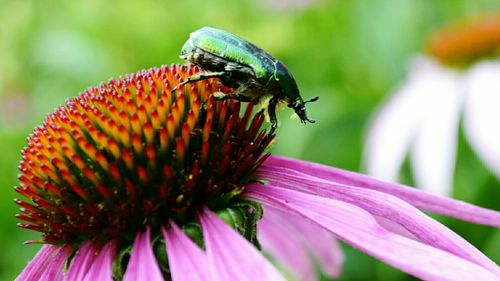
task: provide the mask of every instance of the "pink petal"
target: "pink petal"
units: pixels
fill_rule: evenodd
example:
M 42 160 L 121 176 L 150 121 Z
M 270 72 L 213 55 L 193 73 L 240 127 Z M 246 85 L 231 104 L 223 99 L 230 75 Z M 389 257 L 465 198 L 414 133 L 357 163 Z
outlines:
M 344 257 L 341 249 L 337 242 L 329 232 L 315 224 L 305 220 L 293 214 L 287 213 L 271 207 L 265 207 L 263 219 L 260 220 L 258 225 L 259 235 L 259 240 L 266 250 L 272 249 L 271 253 L 281 262 L 288 266 L 291 271 L 295 272 L 299 280 L 316 280 L 316 270 L 309 256 L 317 260 L 325 274 L 329 277 L 336 278 L 340 276 Z M 285 235 L 288 239 L 282 239 Z
M 376 190 L 396 196 L 416 207 L 433 212 L 460 219 L 480 224 L 495 226 L 500 226 L 500 212 L 495 211 L 475 206 L 465 202 L 427 193 L 417 189 L 398 184 L 385 182 L 357 173 L 331 167 L 315 163 L 292 159 L 280 156 L 271 155 L 259 170 L 270 169 L 274 167 L 287 167 L 317 177 L 336 183 L 362 187 L 363 188 Z
M 301 234 L 307 247 L 309 248 L 313 256 L 319 263 L 322 269 L 326 275 L 332 278 L 340 277 L 344 258 L 343 252 L 338 242 L 330 232 L 312 222 L 307 220 L 296 219 L 290 222 Z M 310 238 L 314 236 L 314 240 Z
M 207 281 L 214 280 L 213 275 L 212 268 L 205 253 L 173 222 L 170 222 L 171 227 L 168 230 L 162 229 L 164 239 L 166 245 L 170 271 L 171 271 L 171 277 L 173 281 Z
M 214 214 L 211 211 L 207 210 L 198 216 L 203 230 L 207 255 L 212 264 L 214 264 L 218 280 L 225 281 L 240 280 L 238 281 L 253 280 L 272 280 L 274 281 L 285 280 L 280 274 L 264 256 L 252 245 L 238 233 L 228 226 Z
M 307 248 L 304 246 L 299 233 L 282 219 L 278 217 L 280 214 L 273 214 L 273 208 L 267 206 L 264 211 L 264 215 L 258 224 L 258 237 L 264 251 L 270 253 L 272 257 L 276 259 L 278 263 L 282 265 L 299 280 L 306 281 L 310 281 L 317 280 L 316 270 Z
M 114 258 L 116 253 L 117 243 L 116 241 L 111 241 L 106 244 L 103 247 L 89 269 L 85 277 L 84 281 L 93 281 L 97 280 L 102 281 L 113 281 L 113 273 L 112 266 Z
M 138 233 L 136 237 L 127 268 L 124 275 L 123 281 L 139 281 L 143 280 L 154 281 L 164 281 L 162 274 L 155 257 L 153 251 L 150 239 L 150 229 L 151 228 L 147 227 L 145 233 Z
M 64 278 L 64 268 L 65 264 L 71 253 L 71 246 L 63 246 L 54 257 L 50 262 L 45 271 L 42 275 L 38 280 L 43 281 L 62 281 Z
M 261 176 L 265 179 L 269 179 L 273 185 L 319 195 L 346 202 L 362 208 L 373 215 L 385 218 L 400 225 L 422 242 L 449 252 L 468 260 L 474 262 L 492 270 L 499 270 L 496 264 L 458 235 L 436 221 L 427 216 L 412 206 L 396 197 L 380 192 L 363 188 L 332 183 L 325 180 L 303 174 L 297 171 L 284 168 L 274 168 L 274 171 L 262 171 Z M 265 185 L 260 187 L 266 189 Z
M 76 254 L 72 261 L 67 274 L 65 280 L 70 281 L 79 280 L 83 280 L 93 262 L 97 255 L 98 249 L 96 244 L 92 241 L 85 241 L 80 247 L 76 253 Z
M 24 269 L 15 280 L 18 281 L 27 280 L 25 281 L 39 280 L 43 274 L 50 265 L 55 256 L 56 256 L 63 247 L 59 246 L 49 245 L 44 245 L 38 252 L 35 256 Z
M 267 205 L 273 206 L 291 212 L 295 212 L 331 231 L 338 238 L 379 259 L 419 278 L 431 280 L 499 280 L 500 275 L 496 275 L 482 267 L 449 253 L 408 238 L 390 232 L 378 225 L 375 219 L 363 209 L 347 203 L 327 198 L 271 186 L 262 187 L 255 184 L 247 187 L 246 195 Z
M 411 238 L 415 240 L 420 240 L 403 226 L 400 224 L 392 220 L 388 219 L 387 218 L 375 215 L 372 214 L 377 221 L 377 223 L 386 229 L 394 233 Z

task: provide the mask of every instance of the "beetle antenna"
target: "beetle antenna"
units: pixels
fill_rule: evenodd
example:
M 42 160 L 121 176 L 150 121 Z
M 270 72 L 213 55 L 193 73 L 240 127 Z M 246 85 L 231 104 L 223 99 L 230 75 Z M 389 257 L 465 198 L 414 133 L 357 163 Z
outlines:
M 304 101 L 304 104 L 311 102 L 314 102 L 318 100 L 319 98 L 319 96 L 315 96 L 317 97 L 314 97 L 306 101 Z M 310 122 L 313 123 L 315 122 Z M 308 121 L 310 121 L 309 119 Z

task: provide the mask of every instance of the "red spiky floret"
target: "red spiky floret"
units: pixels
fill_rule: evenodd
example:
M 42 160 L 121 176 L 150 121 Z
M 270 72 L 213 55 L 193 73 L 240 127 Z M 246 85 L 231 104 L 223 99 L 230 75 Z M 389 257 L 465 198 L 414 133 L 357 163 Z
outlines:
M 144 225 L 159 226 L 171 218 L 179 222 L 189 221 L 200 206 L 216 208 L 223 198 L 226 203 L 228 195 L 235 196 L 252 177 L 253 170 L 265 160 L 264 151 L 270 144 L 275 136 L 261 129 L 265 117 L 259 113 L 253 115 L 253 104 L 248 104 L 241 117 L 242 105 L 234 100 L 216 101 L 211 93 L 232 91 L 213 79 L 188 84 L 172 94 L 171 89 L 186 78 L 200 71 L 197 67 L 173 65 L 143 71 L 88 89 L 55 110 L 53 114 L 48 115 L 43 125 L 36 128 L 28 140 L 28 145 L 23 151 L 23 159 L 20 165 L 20 184 L 15 190 L 25 197 L 25 202 L 16 198 L 15 203 L 21 206 L 20 227 L 42 232 L 42 241 L 48 243 L 79 242 L 84 239 L 106 239 L 118 237 L 131 237 Z

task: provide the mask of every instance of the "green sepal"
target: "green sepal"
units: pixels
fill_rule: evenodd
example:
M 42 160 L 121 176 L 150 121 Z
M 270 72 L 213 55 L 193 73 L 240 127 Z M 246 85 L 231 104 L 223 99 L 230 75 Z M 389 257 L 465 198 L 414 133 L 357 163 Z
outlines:
M 203 234 L 201 228 L 199 224 L 195 222 L 191 222 L 182 226 L 182 229 L 185 234 L 195 243 L 201 248 L 204 249 L 204 241 Z
M 160 232 L 154 237 L 153 236 L 152 245 L 154 254 L 156 258 L 158 264 L 164 276 L 165 281 L 166 281 L 170 280 L 170 272 L 168 260 L 165 243 L 164 240 L 163 235 L 160 230 Z
M 122 280 L 126 269 L 129 262 L 132 249 L 133 245 L 133 243 L 121 243 L 114 260 L 113 261 L 112 267 L 114 280 Z
M 257 235 L 257 222 L 261 219 L 263 214 L 263 210 L 260 204 L 256 202 L 248 200 L 241 199 L 234 203 L 233 203 L 231 207 L 226 208 L 216 211 L 216 214 L 227 224 L 243 236 L 260 250 L 261 246 L 258 240 Z
M 131 252 L 133 248 L 133 242 L 129 240 L 129 243 L 122 243 L 122 246 L 118 249 L 117 254 L 114 259 L 112 267 L 114 280 L 122 280 L 127 267 L 130 260 Z M 169 276 L 169 272 L 168 260 L 164 240 L 161 232 L 157 232 L 156 235 L 154 233 L 152 238 L 151 236 L 151 241 L 154 254 L 160 268 L 164 276 Z

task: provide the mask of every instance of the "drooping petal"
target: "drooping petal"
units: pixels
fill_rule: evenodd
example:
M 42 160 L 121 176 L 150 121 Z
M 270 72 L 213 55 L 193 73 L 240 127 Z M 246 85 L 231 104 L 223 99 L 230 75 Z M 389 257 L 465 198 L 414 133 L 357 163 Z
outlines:
M 15 280 L 18 281 L 22 281 L 39 280 L 48 267 L 51 263 L 54 258 L 59 252 L 63 247 L 59 246 L 49 245 L 44 245 L 38 252 L 35 256 L 24 269 Z
M 76 253 L 72 261 L 67 274 L 65 280 L 69 281 L 78 280 L 83 280 L 95 258 L 98 251 L 98 248 L 95 242 L 89 240 L 82 243 L 82 244 Z
M 123 281 L 139 281 L 143 280 L 158 281 L 162 281 L 164 280 L 156 259 L 154 255 L 151 243 L 150 233 L 150 229 L 148 226 L 144 232 L 139 232 L 136 236 L 128 265 L 124 275 Z
M 310 223 L 308 227 L 301 229 L 304 237 L 314 237 L 314 239 L 308 239 L 310 249 L 313 254 L 313 258 L 317 260 L 321 268 L 325 275 L 331 278 L 337 278 L 341 276 L 344 257 L 342 250 L 336 239 L 328 232 L 321 228 L 317 227 L 318 231 L 316 232 L 313 231 L 316 225 Z
M 258 237 L 264 251 L 267 252 L 274 258 L 299 280 L 306 281 L 310 281 L 317 280 L 317 276 L 315 267 L 308 251 L 300 237 L 300 232 L 298 232 L 276 214 L 273 208 L 267 207 L 264 211 L 264 215 L 258 224 Z
M 42 275 L 39 280 L 42 281 L 62 281 L 64 278 L 64 268 L 65 264 L 71 253 L 71 246 L 63 246 L 54 257 L 51 261 L 46 270 Z
M 476 153 L 489 169 L 500 179 L 500 128 L 498 123 L 500 119 L 500 63 L 491 61 L 487 62 L 483 62 L 471 69 L 467 77 L 467 97 L 464 109 L 464 130 L 468 140 Z
M 436 194 L 447 195 L 451 194 L 452 182 L 456 159 L 459 120 L 464 96 L 461 75 L 444 68 L 435 63 L 435 69 L 425 74 L 429 78 L 420 82 L 423 83 L 428 83 L 428 89 L 417 89 L 429 91 L 420 93 L 420 95 L 424 95 L 426 100 L 425 104 L 415 105 L 421 107 L 417 109 L 423 112 L 423 119 L 411 149 L 411 156 L 412 169 L 415 181 L 417 187 Z
M 431 105 L 435 98 L 444 92 L 446 98 L 459 91 L 459 76 L 445 69 L 432 59 L 424 57 L 418 57 L 413 60 L 408 79 L 378 111 L 369 126 L 369 131 L 367 135 L 364 156 L 364 163 L 367 173 L 378 178 L 390 181 L 397 181 L 400 168 L 406 156 L 410 146 L 420 133 L 424 133 L 419 150 L 426 150 L 421 152 L 429 153 L 439 147 L 430 147 L 427 139 L 430 132 L 422 131 L 422 126 L 427 125 L 431 116 L 428 110 L 429 106 L 436 109 L 430 112 L 435 117 L 442 117 L 443 121 L 446 116 L 438 110 L 438 105 Z M 440 184 L 444 179 L 430 170 L 432 176 L 428 181 L 432 180 L 436 184 Z M 444 169 L 448 168 L 447 163 L 451 155 L 447 155 L 447 161 L 437 166 Z M 455 148 L 447 148 L 446 153 L 450 151 Z
M 110 241 L 102 247 L 98 255 L 94 260 L 85 277 L 84 281 L 93 281 L 97 280 L 102 281 L 113 281 L 113 271 L 112 266 L 114 258 L 116 253 L 117 243 L 116 241 Z
M 329 232 L 313 223 L 309 221 L 301 219 L 297 216 L 271 207 L 266 206 L 264 209 L 264 216 L 259 222 L 258 228 L 259 234 L 259 240 L 265 249 L 273 249 L 271 252 L 278 260 L 288 266 L 288 268 L 297 274 L 299 280 L 316 280 L 316 270 L 311 262 L 310 256 L 320 264 L 321 269 L 328 277 L 335 278 L 340 276 L 341 271 L 344 258 L 343 253 L 338 243 Z
M 207 281 L 216 280 L 213 276 L 213 268 L 209 263 L 208 258 L 204 252 L 192 241 L 188 238 L 174 222 L 170 222 L 171 228 L 162 230 L 166 246 L 172 281 Z
M 376 216 L 384 218 L 398 224 L 412 234 L 412 236 L 424 243 L 451 253 L 489 269 L 500 273 L 500 268 L 493 262 L 473 246 L 458 235 L 441 224 L 427 216 L 412 206 L 400 199 L 391 195 L 376 191 L 353 186 L 331 183 L 325 180 L 308 175 L 300 172 L 285 168 L 275 168 L 275 170 L 261 173 L 264 179 L 268 179 L 272 185 L 300 191 L 322 196 L 349 203 L 361 208 Z
M 330 232 L 309 221 L 297 219 L 290 222 L 295 225 L 296 231 L 301 233 L 314 258 L 318 261 L 321 268 L 328 277 L 335 278 L 340 277 L 343 263 L 344 261 L 344 254 L 339 244 Z M 314 236 L 314 240 L 310 238 Z
M 390 194 L 402 199 L 412 205 L 418 208 L 475 223 L 500 227 L 500 212 L 495 211 L 475 206 L 465 202 L 437 195 L 427 193 L 417 189 L 398 184 L 381 181 L 365 175 L 306 161 L 297 160 L 275 155 L 271 155 L 266 161 L 259 171 L 271 170 L 276 167 L 288 167 L 316 177 L 322 178 L 333 182 L 347 185 L 358 186 L 363 188 L 375 190 Z
M 261 280 L 286 281 L 281 275 L 263 255 L 258 250 L 239 234 L 229 227 L 225 223 L 209 210 L 206 210 L 198 216 L 202 227 L 207 254 L 210 262 L 215 265 L 215 270 L 219 280 L 224 281 L 238 280 L 240 281 Z
M 374 218 L 366 211 L 351 204 L 305 193 L 271 186 L 259 186 L 255 184 L 247 187 L 245 195 L 264 204 L 302 215 L 305 219 L 309 219 L 329 230 L 338 238 L 379 259 L 419 278 L 427 280 L 499 280 L 500 276 L 478 265 L 444 251 L 405 237 L 393 233 L 380 226 Z

